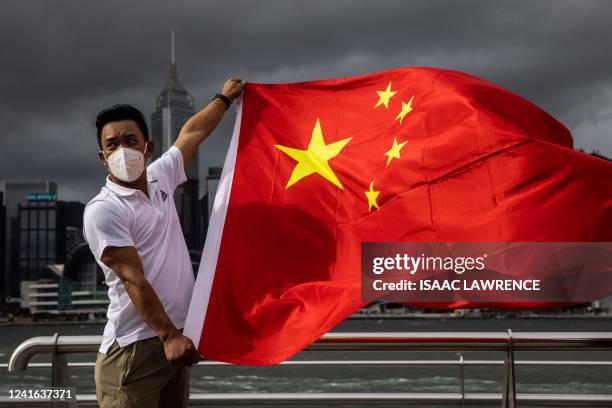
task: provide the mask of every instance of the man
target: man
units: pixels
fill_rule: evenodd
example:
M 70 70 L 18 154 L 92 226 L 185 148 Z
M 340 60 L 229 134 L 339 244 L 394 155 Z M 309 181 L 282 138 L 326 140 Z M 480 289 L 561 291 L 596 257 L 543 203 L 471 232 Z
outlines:
M 146 162 L 154 150 L 142 112 L 129 105 L 115 105 L 99 113 L 96 122 L 100 159 L 109 172 L 105 186 L 86 206 L 84 214 L 84 236 L 96 260 L 104 272 L 110 300 L 107 315 L 108 319 L 96 362 L 95 373 L 96 393 L 100 407 L 187 407 L 189 394 L 189 367 L 201 359 L 192 341 L 181 334 L 194 284 L 192 266 L 172 196 L 177 186 L 186 180 L 185 169 L 199 145 L 216 127 L 232 101 L 241 94 L 244 83 L 238 78 L 227 80 L 222 89 L 203 110 L 191 117 L 184 125 L 174 145 L 146 168 Z

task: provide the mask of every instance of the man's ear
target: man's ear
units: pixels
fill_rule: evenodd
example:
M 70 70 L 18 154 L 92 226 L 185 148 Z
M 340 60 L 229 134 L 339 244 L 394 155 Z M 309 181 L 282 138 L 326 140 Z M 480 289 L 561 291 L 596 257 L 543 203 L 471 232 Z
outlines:
M 108 165 L 107 161 L 101 149 L 99 152 L 99 157 L 105 167 L 109 166 Z
M 147 142 L 145 154 L 145 158 L 146 160 L 153 156 L 154 148 L 154 142 L 150 140 L 147 141 Z

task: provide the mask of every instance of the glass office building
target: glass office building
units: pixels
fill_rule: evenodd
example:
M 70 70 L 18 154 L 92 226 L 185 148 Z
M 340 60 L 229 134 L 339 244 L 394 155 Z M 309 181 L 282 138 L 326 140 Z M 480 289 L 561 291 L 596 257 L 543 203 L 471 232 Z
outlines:
M 19 221 L 18 214 L 19 208 L 19 204 L 27 200 L 29 195 L 35 193 L 57 195 L 57 184 L 51 181 L 33 182 L 12 182 L 8 181 L 4 183 L 4 204 L 6 213 L 5 222 L 4 269 L 1 277 L 3 284 L 3 293 L 5 301 L 9 302 L 16 299 L 20 296 L 19 251 L 20 240 Z
M 37 280 L 44 276 L 45 265 L 63 263 L 70 246 L 76 246 L 75 242 L 67 242 L 67 238 L 78 239 L 77 237 L 71 237 L 75 231 L 82 231 L 82 220 L 84 205 L 79 202 L 67 202 L 57 201 L 55 194 L 39 193 L 31 193 L 25 201 L 18 204 L 18 227 L 19 235 L 18 268 L 20 280 Z

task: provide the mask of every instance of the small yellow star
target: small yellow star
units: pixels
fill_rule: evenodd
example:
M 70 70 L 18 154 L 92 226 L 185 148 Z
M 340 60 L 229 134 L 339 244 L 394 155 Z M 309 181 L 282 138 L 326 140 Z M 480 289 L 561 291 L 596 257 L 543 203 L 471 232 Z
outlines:
M 391 91 L 391 83 L 390 81 L 387 87 L 384 91 L 377 91 L 377 93 L 379 97 L 379 99 L 377 103 L 374 108 L 376 108 L 381 105 L 385 105 L 385 108 L 388 108 L 389 101 L 391 97 L 395 95 L 398 92 L 394 91 Z
M 401 123 L 405 116 L 412 111 L 412 105 L 411 107 L 414 97 L 413 95 L 412 97 L 408 103 L 402 102 L 402 109 L 395 119 L 399 119 L 401 125 Z
M 398 143 L 396 138 L 394 138 L 393 145 L 390 150 L 383 155 L 388 156 L 387 162 L 387 166 L 389 165 L 393 158 L 400 158 L 400 150 L 406 145 L 407 141 L 401 142 L 403 143 Z
M 344 147 L 352 138 L 348 138 L 326 145 L 323 137 L 319 119 L 317 119 L 307 150 L 297 149 L 279 145 L 274 146 L 298 162 L 297 163 L 287 183 L 286 188 L 288 188 L 303 178 L 313 173 L 317 173 L 333 184 L 342 189 L 342 185 L 329 165 L 328 161 L 339 154 Z
M 371 211 L 372 207 L 379 209 L 379 206 L 376 200 L 378 196 L 380 193 L 380 191 L 374 191 L 373 188 L 373 181 L 372 181 L 369 186 L 369 191 L 365 192 L 366 197 L 368 200 L 369 211 Z

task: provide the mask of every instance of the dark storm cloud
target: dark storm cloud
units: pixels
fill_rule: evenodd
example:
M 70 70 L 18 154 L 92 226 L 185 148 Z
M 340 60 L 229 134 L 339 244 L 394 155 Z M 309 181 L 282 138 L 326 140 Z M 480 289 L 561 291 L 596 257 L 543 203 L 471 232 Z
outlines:
M 198 106 L 203 106 L 228 76 L 239 75 L 251 82 L 285 82 L 354 75 L 400 66 L 436 66 L 463 70 L 495 82 L 518 93 L 552 113 L 573 131 L 576 146 L 612 155 L 612 54 L 608 52 L 612 42 L 612 31 L 607 17 L 612 14 L 612 2 L 602 1 L 285 1 L 103 2 L 99 1 L 3 1 L 0 6 L 0 47 L 2 79 L 0 83 L 0 180 L 53 179 L 59 183 L 61 198 L 87 200 L 100 186 L 106 173 L 97 161 L 93 122 L 97 110 L 119 101 L 137 104 L 148 115 L 153 111 L 155 99 L 165 82 L 168 68 L 170 28 L 176 29 L 179 78 L 196 99 Z M 234 117 L 229 114 L 216 132 L 201 146 L 202 167 L 222 164 Z

